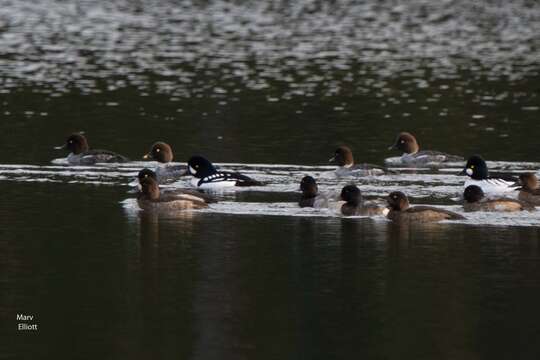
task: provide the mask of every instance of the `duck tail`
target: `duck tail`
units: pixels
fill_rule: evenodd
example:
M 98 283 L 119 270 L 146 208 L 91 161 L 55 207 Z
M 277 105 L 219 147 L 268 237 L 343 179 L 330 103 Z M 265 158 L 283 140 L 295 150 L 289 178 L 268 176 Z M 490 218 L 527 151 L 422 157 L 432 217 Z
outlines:
M 264 186 L 265 184 L 261 182 L 244 175 L 237 173 L 236 172 L 235 176 L 237 180 L 236 185 L 237 186 L 241 187 L 256 186 Z

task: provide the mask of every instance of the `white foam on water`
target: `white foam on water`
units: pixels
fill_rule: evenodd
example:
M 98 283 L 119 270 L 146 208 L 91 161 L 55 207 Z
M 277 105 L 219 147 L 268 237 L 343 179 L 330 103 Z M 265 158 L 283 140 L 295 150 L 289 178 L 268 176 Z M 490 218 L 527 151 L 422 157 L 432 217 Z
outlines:
M 300 208 L 296 203 L 288 202 L 246 202 L 222 201 L 211 205 L 206 209 L 196 211 L 202 213 L 212 213 L 234 215 L 257 216 L 313 217 L 361 219 L 369 219 L 375 221 L 390 221 L 383 216 L 379 215 L 370 217 L 366 216 L 342 216 L 339 210 L 341 203 L 337 202 L 332 203 L 329 208 L 316 209 L 312 208 Z M 502 212 L 464 212 L 462 205 L 431 205 L 431 206 L 452 211 L 462 215 L 467 219 L 461 220 L 444 221 L 441 223 L 452 223 L 468 225 L 499 226 L 540 226 L 540 211 Z M 136 199 L 131 198 L 120 202 L 125 211 L 133 215 L 142 211 L 138 206 Z M 416 204 L 419 205 L 430 205 L 428 204 Z
M 379 199 L 384 202 L 384 198 L 392 191 L 402 191 L 410 197 L 412 203 L 423 202 L 427 204 L 434 202 L 447 209 L 464 214 L 467 220 L 459 222 L 464 224 L 536 226 L 540 226 L 540 212 L 500 213 L 464 213 L 460 205 L 465 177 L 456 175 L 457 171 L 453 168 L 431 169 L 403 169 L 397 174 L 361 177 L 350 176 L 338 177 L 333 166 L 305 165 L 219 163 L 218 166 L 223 170 L 239 171 L 266 184 L 265 186 L 228 188 L 211 192 L 220 201 L 202 212 L 211 212 L 244 215 L 341 217 L 338 206 L 328 209 L 299 208 L 295 202 L 275 202 L 275 196 L 270 193 L 289 193 L 292 198 L 300 197 L 299 182 L 306 175 L 310 175 L 317 179 L 320 192 L 325 194 L 331 199 L 338 200 L 340 191 L 343 186 L 353 183 L 359 186 L 364 196 L 369 199 Z M 81 166 L 6 164 L 0 164 L 0 181 L 79 184 L 129 187 L 136 183 L 136 174 L 143 166 L 152 168 L 153 162 L 137 162 L 124 164 L 106 164 L 97 166 Z M 496 170 L 510 170 L 515 173 L 540 169 L 540 163 L 528 162 L 488 162 L 489 167 Z M 178 189 L 191 188 L 190 177 L 186 176 L 177 182 L 161 186 L 168 189 Z M 250 193 L 259 193 L 257 202 L 244 202 L 245 197 L 251 197 Z M 135 200 L 121 206 L 139 210 Z M 235 201 L 235 194 L 245 193 L 243 201 Z M 260 197 L 272 199 L 266 202 L 260 201 Z M 517 191 L 508 196 L 516 197 Z

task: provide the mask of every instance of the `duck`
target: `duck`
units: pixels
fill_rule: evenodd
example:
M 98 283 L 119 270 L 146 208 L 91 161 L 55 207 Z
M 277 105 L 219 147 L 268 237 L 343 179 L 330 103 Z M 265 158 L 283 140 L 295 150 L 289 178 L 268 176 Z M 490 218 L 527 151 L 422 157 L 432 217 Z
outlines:
M 204 197 L 191 193 L 161 193 L 157 179 L 149 173 L 143 174 L 139 180 L 141 188 L 138 195 L 137 201 L 140 208 L 147 211 L 177 211 L 199 209 L 207 208 L 208 204 Z
M 345 216 L 356 216 L 360 215 L 364 216 L 385 215 L 388 213 L 388 209 L 386 207 L 380 206 L 374 203 L 368 203 L 364 202 L 362 197 L 361 190 L 355 185 L 350 184 L 343 187 L 340 196 L 341 200 L 346 201 L 341 207 L 341 213 Z
M 149 152 L 143 156 L 143 160 L 153 160 L 158 162 L 158 166 L 154 170 L 157 177 L 158 183 L 162 184 L 177 181 L 183 176 L 187 174 L 187 168 L 185 165 L 177 164 L 172 164 L 173 158 L 173 152 L 170 145 L 161 141 L 156 141 L 151 147 Z
M 524 173 L 519 176 L 520 182 L 522 186 L 519 188 L 518 199 L 520 200 L 536 206 L 540 206 L 540 185 L 537 176 L 533 173 Z
M 516 177 L 506 174 L 497 174 L 497 177 L 490 177 L 489 174 L 487 165 L 484 159 L 479 155 L 472 155 L 467 161 L 465 167 L 459 175 L 466 175 L 469 177 L 464 184 L 464 189 L 471 185 L 476 185 L 480 187 L 485 194 L 496 194 L 516 191 L 519 185 Z
M 58 150 L 69 150 L 70 154 L 68 155 L 67 160 L 70 165 L 92 165 L 98 163 L 124 163 L 129 161 L 127 157 L 108 150 L 90 149 L 86 137 L 81 133 L 72 133 L 66 140 L 65 145 L 54 147 Z
M 301 197 L 298 203 L 301 208 L 308 207 L 319 208 L 328 207 L 328 198 L 324 195 L 319 193 L 318 188 L 316 181 L 313 177 L 309 176 L 304 176 L 301 180 L 300 185 L 300 189 L 302 193 Z
M 329 163 L 335 163 L 338 167 L 336 170 L 336 175 L 341 176 L 364 176 L 381 175 L 386 173 L 386 169 L 384 167 L 372 164 L 363 163 L 361 164 L 355 164 L 352 150 L 347 146 L 342 145 L 336 149 L 333 157 L 329 159 Z
M 192 176 L 191 183 L 194 186 L 198 188 L 215 189 L 235 187 L 264 186 L 262 182 L 258 181 L 237 172 L 218 171 L 214 165 L 209 160 L 202 156 L 196 155 L 190 158 L 187 164 L 188 174 Z
M 163 193 L 175 195 L 192 195 L 198 197 L 203 198 L 206 203 L 216 203 L 217 201 L 214 197 L 208 194 L 203 193 L 202 190 L 181 189 L 173 188 L 160 188 L 160 192 Z M 141 189 L 141 183 L 145 178 L 150 178 L 154 180 L 159 184 L 158 177 L 155 171 L 148 168 L 144 168 L 139 171 L 137 175 L 138 186 L 139 192 Z
M 387 215 L 387 218 L 396 222 L 414 222 L 418 223 L 435 222 L 446 220 L 464 220 L 465 217 L 454 212 L 430 206 L 410 206 L 408 198 L 403 192 L 396 191 L 389 194 L 387 198 L 387 202 L 390 210 Z
M 427 150 L 420 150 L 418 142 L 414 135 L 408 132 L 402 132 L 397 135 L 394 144 L 389 147 L 388 150 L 398 150 L 403 153 L 399 159 L 398 163 L 393 162 L 395 158 L 388 158 L 384 160 L 386 164 L 414 166 L 435 166 L 450 162 L 463 162 L 464 158 L 457 155 L 452 155 L 437 151 Z
M 511 212 L 527 210 L 530 211 L 534 210 L 534 206 L 531 205 L 516 199 L 502 198 L 486 199 L 484 193 L 480 187 L 476 185 L 469 185 L 464 192 L 464 202 L 463 206 L 465 211 L 470 212 L 474 211 L 495 212 Z

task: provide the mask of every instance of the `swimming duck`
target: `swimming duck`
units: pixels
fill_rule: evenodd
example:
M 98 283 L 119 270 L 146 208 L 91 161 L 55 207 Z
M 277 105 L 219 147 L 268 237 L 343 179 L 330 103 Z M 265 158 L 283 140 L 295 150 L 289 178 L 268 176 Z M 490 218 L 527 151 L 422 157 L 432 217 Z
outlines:
M 398 163 L 392 162 L 392 158 L 385 159 L 385 163 L 395 165 L 422 166 L 428 165 L 433 166 L 440 165 L 441 163 L 452 162 L 459 162 L 464 161 L 464 158 L 460 156 L 447 154 L 439 151 L 421 150 L 415 137 L 411 133 L 405 132 L 401 132 L 397 136 L 393 145 L 388 148 L 390 150 L 398 150 L 403 153 Z
M 300 185 L 300 190 L 302 191 L 302 195 L 299 201 L 299 207 L 310 207 L 317 208 L 328 207 L 328 201 L 327 197 L 319 193 L 317 184 L 314 178 L 310 176 L 306 176 L 301 179 Z
M 195 194 L 177 193 L 161 193 L 159 187 L 158 183 L 154 177 L 143 175 L 140 181 L 141 189 L 137 200 L 140 208 L 144 210 L 174 211 L 194 209 L 200 209 L 208 207 L 207 203 L 204 198 Z
M 343 186 L 340 197 L 343 201 L 347 202 L 341 206 L 341 213 L 346 216 L 365 215 L 363 216 L 384 215 L 389 211 L 386 207 L 378 206 L 377 204 L 364 202 L 362 196 L 360 189 L 354 185 L 348 185 L 344 187 Z
M 519 200 L 506 198 L 486 199 L 482 190 L 478 185 L 469 185 L 464 192 L 464 210 L 470 212 L 474 211 L 497 212 L 510 212 L 526 210 L 534 210 L 533 206 Z
M 490 177 L 489 174 L 487 165 L 484 159 L 478 155 L 473 155 L 468 160 L 465 167 L 459 175 L 466 175 L 470 178 L 465 181 L 464 186 L 465 188 L 471 185 L 476 185 L 480 187 L 485 194 L 494 194 L 498 193 L 511 192 L 516 190 L 518 186 L 517 179 L 513 176 L 506 174 L 499 174 L 495 177 Z
M 376 165 L 364 163 L 360 164 L 355 164 L 353 156 L 352 151 L 349 147 L 345 146 L 341 146 L 336 149 L 333 157 L 329 159 L 329 162 L 338 165 L 338 168 L 335 173 L 339 176 L 365 176 L 380 175 L 385 173 L 386 171 L 384 167 Z
M 188 172 L 192 177 L 192 185 L 199 188 L 204 188 L 217 189 L 227 187 L 233 187 L 262 186 L 264 184 L 249 177 L 236 172 L 218 171 L 210 161 L 201 156 L 192 156 L 188 162 Z
M 199 190 L 184 189 L 168 188 L 160 189 L 160 193 L 175 195 L 192 195 L 201 198 L 203 198 L 206 203 L 215 203 L 218 201 L 212 196 L 204 193 Z M 138 172 L 137 178 L 139 183 L 139 191 L 141 188 L 141 182 L 147 178 L 151 178 L 158 182 L 158 178 L 156 173 L 152 169 L 144 168 Z
M 148 160 L 153 160 L 159 163 L 155 170 L 158 182 L 163 183 L 174 181 L 187 174 L 187 168 L 185 165 L 175 164 L 170 164 L 173 160 L 173 152 L 171 146 L 164 142 L 158 141 L 153 144 L 149 152 L 143 156 L 143 159 Z
M 55 149 L 63 149 L 71 151 L 67 158 L 68 163 L 72 165 L 92 165 L 98 163 L 123 163 L 129 161 L 126 157 L 108 150 L 89 149 L 89 146 L 86 137 L 81 133 L 73 133 L 66 139 L 66 143 L 62 146 L 55 147 Z
M 404 193 L 398 191 L 390 193 L 387 199 L 388 205 L 390 209 L 387 218 L 394 221 L 402 221 L 423 223 L 424 222 L 434 222 L 444 220 L 461 220 L 465 219 L 462 215 L 446 210 L 434 207 L 426 206 L 417 206 L 411 207 L 407 197 Z
M 518 199 L 520 200 L 536 206 L 540 206 L 540 185 L 538 179 L 534 173 L 525 173 L 520 175 L 520 181 L 522 186 L 519 190 Z

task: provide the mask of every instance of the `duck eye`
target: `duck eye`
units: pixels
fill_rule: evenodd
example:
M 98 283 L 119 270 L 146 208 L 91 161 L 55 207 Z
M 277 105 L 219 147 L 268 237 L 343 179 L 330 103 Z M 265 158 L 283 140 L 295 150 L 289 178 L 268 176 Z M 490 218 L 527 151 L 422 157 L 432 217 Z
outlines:
M 157 147 L 156 152 L 160 152 L 160 149 L 158 148 Z
M 198 168 L 199 166 L 200 165 L 195 165 L 195 168 Z
M 473 168 L 476 166 L 472 165 L 470 167 L 471 169 L 475 169 Z
M 402 140 L 399 142 L 403 143 L 406 141 Z
M 73 143 L 73 140 L 70 140 L 69 142 L 70 144 Z

